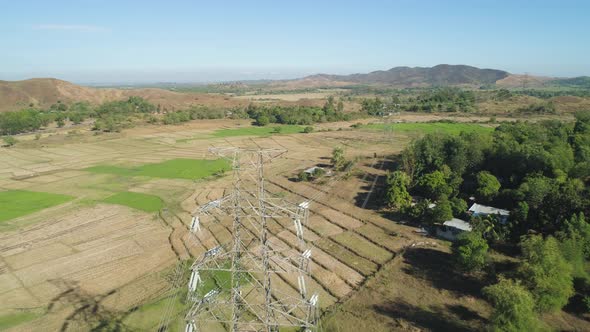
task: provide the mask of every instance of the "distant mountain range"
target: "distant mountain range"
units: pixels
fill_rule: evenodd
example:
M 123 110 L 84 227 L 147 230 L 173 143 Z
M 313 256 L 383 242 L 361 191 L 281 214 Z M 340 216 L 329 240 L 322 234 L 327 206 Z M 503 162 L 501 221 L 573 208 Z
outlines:
M 248 87 L 258 89 L 263 85 L 269 90 L 280 91 L 349 86 L 359 84 L 389 86 L 398 88 L 452 86 L 477 88 L 483 85 L 492 85 L 505 88 L 531 88 L 549 86 L 590 89 L 590 77 L 558 78 L 512 74 L 502 70 L 484 69 L 463 65 L 450 65 L 443 64 L 432 67 L 396 67 L 383 71 L 376 71 L 364 74 L 339 75 L 319 74 L 292 80 L 270 81 L 256 81 L 235 83 L 247 91 Z M 66 81 L 50 78 L 37 78 L 20 81 L 0 81 L 0 112 L 20 109 L 31 106 L 45 108 L 59 101 L 67 103 L 79 101 L 87 101 L 95 104 L 107 101 L 124 99 L 130 96 L 139 96 L 168 109 L 178 109 L 200 104 L 204 105 L 229 107 L 247 104 L 247 99 L 231 98 L 218 94 L 193 93 L 177 92 L 160 88 L 95 88 L 76 85 Z
M 493 69 L 480 69 L 475 67 L 463 65 L 450 65 L 442 64 L 432 67 L 395 67 L 385 71 L 376 71 L 365 74 L 339 75 L 330 75 L 322 74 L 306 77 L 307 80 L 316 79 L 325 81 L 346 82 L 362 84 L 381 84 L 408 87 L 431 86 L 458 85 L 474 85 L 493 84 L 509 76 L 509 72 Z

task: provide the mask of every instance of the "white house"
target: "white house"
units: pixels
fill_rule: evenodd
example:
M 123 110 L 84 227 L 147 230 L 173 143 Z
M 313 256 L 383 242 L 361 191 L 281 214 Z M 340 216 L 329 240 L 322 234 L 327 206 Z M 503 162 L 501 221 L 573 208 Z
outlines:
M 480 216 L 484 217 L 490 215 L 498 216 L 499 220 L 503 223 L 505 223 L 510 215 L 509 211 L 489 206 L 482 205 L 475 203 L 469 208 L 468 213 L 474 216 Z
M 472 226 L 467 222 L 461 219 L 455 218 L 444 222 L 442 226 L 438 226 L 436 229 L 436 236 L 452 241 L 456 240 L 459 235 L 464 232 L 472 232 Z

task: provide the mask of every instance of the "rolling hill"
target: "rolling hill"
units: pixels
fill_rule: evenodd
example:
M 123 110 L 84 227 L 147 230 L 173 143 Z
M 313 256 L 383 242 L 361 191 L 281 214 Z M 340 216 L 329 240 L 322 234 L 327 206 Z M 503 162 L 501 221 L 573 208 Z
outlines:
M 448 85 L 472 85 L 493 84 L 497 81 L 507 77 L 511 74 L 505 71 L 492 69 L 482 69 L 470 66 L 462 65 L 452 65 L 443 64 L 432 67 L 395 67 L 385 71 L 376 71 L 365 74 L 339 75 L 333 75 L 321 74 L 310 76 L 303 79 L 308 81 L 312 80 L 339 83 L 345 82 L 357 84 L 382 84 L 403 87 L 437 86 Z
M 193 105 L 224 106 L 230 107 L 244 105 L 245 101 L 225 98 L 219 95 L 199 93 L 181 93 L 163 89 L 153 88 L 129 89 L 99 88 L 84 87 L 62 80 L 51 78 L 37 78 L 20 81 L 0 81 L 0 112 L 17 110 L 32 106 L 46 108 L 59 101 L 66 103 L 85 101 L 96 104 L 108 101 L 125 99 L 131 96 L 138 96 L 144 98 L 153 103 L 169 109 L 187 108 Z

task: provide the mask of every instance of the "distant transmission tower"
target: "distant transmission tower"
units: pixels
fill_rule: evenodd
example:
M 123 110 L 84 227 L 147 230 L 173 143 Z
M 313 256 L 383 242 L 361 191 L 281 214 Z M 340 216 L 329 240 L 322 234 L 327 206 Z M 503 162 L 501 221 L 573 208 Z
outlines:
M 303 236 L 303 227 L 307 222 L 309 211 L 309 201 L 293 204 L 273 195 L 269 195 L 265 189 L 264 164 L 287 151 L 278 149 L 245 149 L 233 148 L 209 148 L 210 152 L 231 161 L 233 170 L 233 188 L 230 194 L 199 207 L 193 214 L 190 231 L 199 232 L 202 221 L 221 222 L 231 217 L 232 229 L 232 242 L 210 249 L 194 261 L 189 282 L 189 300 L 192 304 L 186 316 L 186 332 L 199 332 L 224 330 L 229 331 L 254 331 L 275 332 L 282 328 L 294 327 L 314 332 L 317 315 L 318 294 L 307 296 L 306 279 L 309 274 L 311 251 L 306 245 Z M 293 227 L 297 236 L 298 248 L 293 248 L 270 239 L 270 225 L 279 231 L 287 227 Z M 278 288 L 274 282 L 278 277 L 282 279 L 297 276 L 298 290 L 288 294 Z

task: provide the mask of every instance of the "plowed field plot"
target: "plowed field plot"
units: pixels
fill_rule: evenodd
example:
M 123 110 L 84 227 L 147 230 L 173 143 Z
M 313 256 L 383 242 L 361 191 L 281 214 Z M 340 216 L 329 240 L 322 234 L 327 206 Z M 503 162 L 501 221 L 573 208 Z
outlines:
M 348 249 L 332 241 L 325 239 L 323 239 L 313 243 L 318 247 L 327 253 L 338 259 L 343 262 L 348 266 L 362 274 L 362 275 L 367 276 L 371 274 L 377 270 L 378 266 L 374 263 L 366 259 L 355 254 Z
M 391 251 L 399 250 L 399 238 L 397 238 L 397 233 L 390 231 L 385 231 L 371 224 L 367 224 L 356 229 L 355 231 L 383 247 L 384 247 Z
M 47 193 L 18 190 L 10 190 L 8 191 L 0 192 L 0 222 L 8 220 L 42 210 L 46 208 L 64 203 L 73 199 L 71 196 Z
M 351 232 L 345 232 L 339 234 L 332 237 L 335 241 L 361 256 L 370 260 L 376 262 L 380 264 L 384 263 L 393 257 L 392 253 L 370 242 L 366 239 Z

